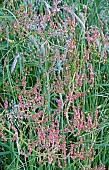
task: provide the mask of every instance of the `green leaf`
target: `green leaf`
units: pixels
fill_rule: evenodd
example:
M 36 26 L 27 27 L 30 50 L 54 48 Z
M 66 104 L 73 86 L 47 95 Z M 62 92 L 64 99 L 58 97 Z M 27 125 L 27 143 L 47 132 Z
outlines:
M 11 154 L 11 152 L 9 151 L 5 151 L 7 152 L 0 152 L 0 157 L 2 155 Z
M 97 84 L 97 86 L 109 86 L 109 84 Z
M 0 141 L 0 146 L 5 147 L 9 149 L 11 148 L 6 144 L 1 142 Z
M 3 19 L 12 18 L 12 16 L 0 16 L 0 19 Z

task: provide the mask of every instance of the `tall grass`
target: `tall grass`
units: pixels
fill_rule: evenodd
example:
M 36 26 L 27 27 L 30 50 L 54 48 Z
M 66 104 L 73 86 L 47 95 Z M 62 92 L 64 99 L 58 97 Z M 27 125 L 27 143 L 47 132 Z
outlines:
M 88 169 L 99 170 L 108 169 L 109 165 L 108 152 L 109 154 L 108 143 L 108 132 L 109 120 L 108 115 L 109 111 L 108 104 L 108 89 L 109 85 L 108 56 L 109 49 L 108 38 L 108 20 L 104 21 L 104 9 L 107 9 L 108 3 L 101 1 L 80 0 L 76 1 L 72 0 L 60 1 L 45 1 L 41 0 L 37 1 L 31 0 L 7 1 L 5 0 L 0 9 L 0 59 L 0 111 L 0 168 L 6 170 L 23 169 L 27 170 L 42 169 L 54 170 L 62 169 L 69 170 Z M 108 14 L 106 10 L 105 19 Z

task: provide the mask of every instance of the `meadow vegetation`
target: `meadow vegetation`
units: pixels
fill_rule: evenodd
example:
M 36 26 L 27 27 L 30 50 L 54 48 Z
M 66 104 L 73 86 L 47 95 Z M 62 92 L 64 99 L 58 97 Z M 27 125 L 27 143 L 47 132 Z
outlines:
M 5 0 L 0 7 L 0 169 L 7 170 L 84 170 L 105 170 L 109 168 L 109 80 L 109 45 L 108 41 L 109 37 L 109 15 L 108 10 L 109 6 L 108 1 L 98 0 L 55 0 L 51 1 L 47 0 L 25 0 L 11 1 Z

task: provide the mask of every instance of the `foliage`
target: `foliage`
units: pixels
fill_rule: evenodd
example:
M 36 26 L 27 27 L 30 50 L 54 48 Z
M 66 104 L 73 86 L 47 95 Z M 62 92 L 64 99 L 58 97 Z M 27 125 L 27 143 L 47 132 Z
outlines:
M 18 169 L 46 169 L 63 169 L 67 170 L 74 169 L 88 169 L 97 170 L 109 168 L 108 150 L 108 132 L 109 120 L 108 115 L 109 111 L 108 106 L 108 88 L 109 84 L 108 57 L 109 46 L 108 41 L 108 28 L 103 20 L 101 12 L 102 1 L 92 1 L 88 0 L 82 1 L 55 1 L 57 0 L 49 1 L 34 0 L 28 1 L 23 0 L 15 1 L 8 1 L 4 0 L 3 6 L 0 10 L 0 52 L 1 56 L 0 65 L 1 68 L 0 73 L 1 82 L 0 83 L 0 138 L 0 169 Z

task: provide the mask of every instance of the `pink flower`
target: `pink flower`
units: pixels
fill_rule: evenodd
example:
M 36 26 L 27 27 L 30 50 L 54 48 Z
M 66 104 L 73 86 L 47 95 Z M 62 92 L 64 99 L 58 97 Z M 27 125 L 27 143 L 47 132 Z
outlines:
M 7 139 L 5 135 L 1 132 L 0 131 L 0 135 L 6 142 Z
M 105 50 L 104 55 L 102 59 L 102 62 L 104 65 L 107 57 L 107 52 Z
M 97 126 L 98 122 L 98 110 L 96 108 L 95 113 L 94 121 L 93 126 L 93 127 Z
M 87 37 L 86 38 L 88 42 L 88 47 L 90 45 L 91 37 L 90 36 L 90 32 L 88 31 L 86 31 Z
M 78 84 L 81 86 L 82 86 L 82 82 L 84 75 L 84 73 L 81 73 Z
M 56 101 L 58 105 L 58 110 L 60 111 L 62 108 L 62 101 L 57 99 L 56 100 Z
M 88 68 L 90 72 L 90 81 L 93 85 L 94 83 L 94 74 L 92 68 L 92 64 L 89 64 Z
M 78 84 L 79 75 L 78 74 L 78 70 L 76 70 L 75 77 L 76 83 Z
M 12 126 L 12 128 L 14 131 L 15 132 L 12 139 L 14 142 L 18 137 L 18 132 L 15 126 Z
M 87 120 L 88 118 L 87 123 L 88 128 L 92 127 L 92 119 L 90 115 L 88 113 L 88 117 Z
M 8 106 L 8 98 L 6 96 L 4 105 L 7 110 Z

